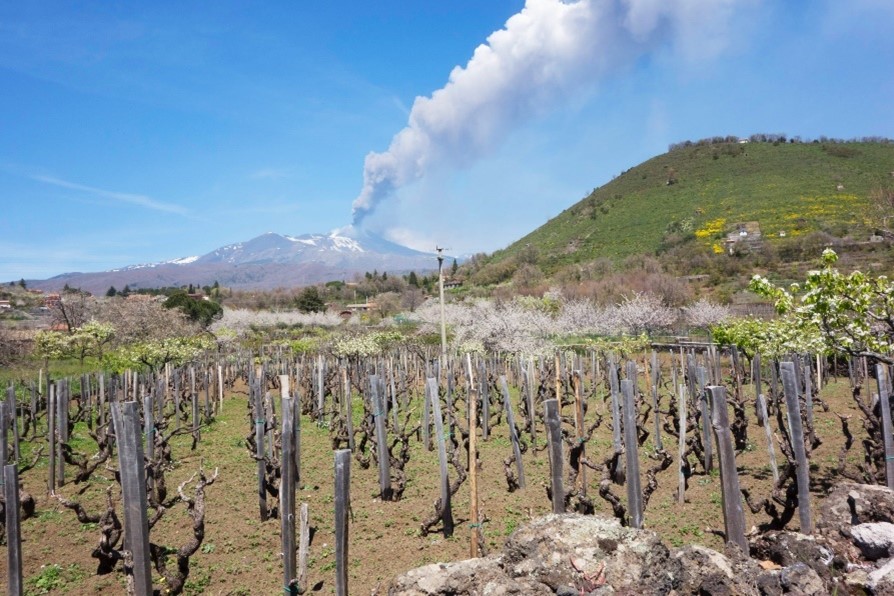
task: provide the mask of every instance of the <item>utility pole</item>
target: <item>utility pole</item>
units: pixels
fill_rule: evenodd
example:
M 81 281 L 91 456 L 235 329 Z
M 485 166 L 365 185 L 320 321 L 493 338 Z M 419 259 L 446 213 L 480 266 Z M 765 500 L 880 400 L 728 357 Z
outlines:
M 443 272 L 443 267 L 444 257 L 443 252 L 445 249 L 441 247 L 436 247 L 438 263 L 439 279 L 438 277 L 439 288 L 440 310 L 441 338 L 441 362 L 440 366 L 441 370 L 446 372 L 446 333 L 445 310 Z

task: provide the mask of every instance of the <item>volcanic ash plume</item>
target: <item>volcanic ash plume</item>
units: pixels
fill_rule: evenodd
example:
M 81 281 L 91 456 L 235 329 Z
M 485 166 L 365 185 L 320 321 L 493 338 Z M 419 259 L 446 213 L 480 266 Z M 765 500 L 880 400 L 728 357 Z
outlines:
M 504 28 L 491 34 L 475 51 L 465 67 L 455 66 L 446 85 L 428 97 L 416 97 L 406 127 L 396 134 L 385 153 L 370 152 L 365 159 L 363 188 L 353 204 L 354 223 L 358 225 L 398 188 L 424 176 L 432 166 L 464 167 L 493 149 L 515 127 L 557 105 L 562 100 L 592 88 L 596 83 L 656 50 L 668 47 L 683 60 L 701 59 L 716 53 L 728 43 L 728 25 L 734 8 L 749 0 L 580 0 L 572 3 L 559 0 L 527 0 L 525 7 L 507 21 Z

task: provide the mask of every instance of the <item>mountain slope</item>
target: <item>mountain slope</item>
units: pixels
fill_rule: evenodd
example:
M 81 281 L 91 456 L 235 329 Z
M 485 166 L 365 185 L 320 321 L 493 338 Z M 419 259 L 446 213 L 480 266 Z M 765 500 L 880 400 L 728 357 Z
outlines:
M 636 254 L 655 254 L 672 236 L 695 236 L 696 241 L 715 247 L 736 222 L 757 221 L 765 239 L 775 242 L 823 229 L 839 236 L 848 233 L 869 234 L 868 196 L 875 187 L 894 184 L 894 143 L 738 143 L 732 142 L 678 148 L 633 167 L 531 233 L 492 256 L 495 263 L 535 248 L 540 266 L 547 271 L 601 257 L 618 258 Z
M 346 228 L 326 234 L 310 234 L 295 236 L 267 233 L 247 241 L 224 246 L 201 256 L 192 256 L 161 263 L 136 265 L 110 271 L 87 273 L 68 273 L 45 280 L 29 280 L 29 287 L 48 290 L 58 290 L 66 284 L 95 293 L 103 293 L 112 285 L 120 290 L 126 285 L 133 289 L 188 285 L 210 285 L 216 281 L 227 287 L 245 289 L 266 289 L 304 285 L 333 280 L 349 280 L 359 273 L 375 270 L 398 274 L 414 270 L 420 272 L 436 269 L 437 263 L 435 255 L 400 246 L 368 232 Z

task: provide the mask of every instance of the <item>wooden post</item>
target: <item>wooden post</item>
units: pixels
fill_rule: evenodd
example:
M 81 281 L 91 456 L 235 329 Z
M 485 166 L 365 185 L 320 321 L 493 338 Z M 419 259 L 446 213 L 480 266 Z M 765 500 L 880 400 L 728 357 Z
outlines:
M 713 469 L 713 449 L 710 426 L 711 424 L 710 405 L 707 393 L 705 390 L 707 369 L 701 367 L 696 368 L 698 395 L 702 428 L 702 439 L 704 451 L 704 466 L 706 471 L 709 472 Z
M 650 365 L 651 387 L 653 406 L 653 412 L 655 432 L 655 449 L 661 451 L 663 447 L 661 436 L 658 387 L 660 375 L 658 356 L 656 351 L 652 349 Z
M 309 548 L 309 515 L 307 503 L 302 503 L 299 512 L 299 533 L 298 556 L 297 582 L 298 594 L 304 594 L 307 590 L 307 560 Z
M 63 456 L 62 444 L 67 442 L 68 438 L 68 408 L 70 397 L 68 379 L 63 379 L 57 386 L 56 403 L 56 466 L 57 464 L 56 477 L 57 487 L 63 486 L 65 481 L 65 464 Z
M 490 400 L 488 386 L 488 380 L 486 363 L 483 359 L 479 368 L 479 396 L 481 404 L 482 439 L 487 441 L 489 437 L 490 405 Z
M 0 467 L 5 466 L 8 462 L 8 439 L 7 435 L 8 423 L 8 418 L 6 412 L 6 403 L 1 401 L 0 402 Z
M 353 401 L 352 392 L 348 375 L 347 367 L 346 365 L 342 367 L 342 380 L 346 413 L 345 412 L 348 437 L 348 441 L 349 449 L 353 451 L 355 447 L 353 425 Z
M 814 422 L 813 401 L 812 397 L 813 393 L 813 381 L 811 359 L 809 355 L 804 357 L 803 361 L 804 365 L 800 368 L 802 375 L 804 384 L 805 410 L 806 419 L 809 433 L 809 438 L 813 443 L 815 433 L 814 430 Z
M 285 592 L 289 594 L 298 594 L 296 567 L 295 518 L 295 480 L 294 457 L 294 418 L 291 414 L 293 405 L 292 400 L 288 394 L 288 384 L 281 388 L 282 422 L 282 434 L 281 475 L 279 497 L 280 503 L 281 541 L 283 557 L 284 587 Z
M 20 456 L 19 436 L 18 427 L 18 409 L 14 383 L 10 382 L 8 389 L 7 406 L 7 417 L 11 423 L 13 446 L 14 462 L 18 463 Z
M 687 406 L 686 402 L 687 394 L 686 384 L 682 383 L 677 384 L 678 402 L 679 438 L 679 452 L 678 457 L 679 461 L 678 472 L 679 481 L 678 492 L 678 504 L 685 504 L 685 490 L 686 486 L 685 473 L 686 432 L 687 432 Z
M 792 362 L 782 362 L 780 367 L 787 409 L 790 436 L 796 461 L 796 468 L 798 492 L 798 507 L 801 534 L 811 535 L 813 531 L 813 527 L 809 495 L 809 464 L 806 454 L 799 402 L 796 373 Z
M 5 502 L 5 517 L 7 553 L 8 594 L 18 596 L 23 595 L 23 576 L 21 542 L 20 507 L 18 473 L 16 464 L 3 465 L 3 490 Z
M 155 426 L 153 404 L 153 400 L 151 395 L 145 395 L 143 399 L 143 420 L 145 440 L 145 452 L 147 457 L 147 461 L 152 462 L 155 454 L 154 446 L 155 432 Z M 154 488 L 153 479 L 151 475 L 146 480 L 148 491 L 152 492 Z
M 56 397 L 56 384 L 48 382 L 48 398 L 47 407 L 48 429 L 48 470 L 49 474 L 48 481 L 48 491 L 50 495 L 55 495 L 56 482 L 55 477 L 56 465 L 55 461 L 56 457 L 56 444 L 57 440 L 56 433 L 56 409 L 55 405 Z
M 348 512 L 350 508 L 350 476 L 351 450 L 342 449 L 335 452 L 335 544 L 336 566 L 335 591 L 337 596 L 348 596 L 349 592 L 348 585 L 348 555 L 349 539 Z
M 223 372 L 222 365 L 218 364 L 217 367 L 218 390 L 219 410 L 221 412 L 223 412 L 224 400 L 224 389 Z
M 387 442 L 387 409 L 384 395 L 379 391 L 378 377 L 372 374 L 369 378 L 370 392 L 370 403 L 373 413 L 375 427 L 379 478 L 380 496 L 383 501 L 391 501 L 393 494 L 391 485 L 390 468 L 390 457 Z
M 739 481 L 736 467 L 733 437 L 729 427 L 728 408 L 726 401 L 726 388 L 717 386 L 713 386 L 706 389 L 710 394 L 712 402 L 712 425 L 717 442 L 722 494 L 722 503 L 725 528 L 726 542 L 738 545 L 747 556 L 749 552 L 749 546 L 745 536 L 745 520 L 740 491 Z
M 612 444 L 614 453 L 619 453 L 623 451 L 622 430 L 619 390 L 619 383 L 617 366 L 613 357 L 609 357 L 607 363 L 607 371 L 609 380 L 611 404 L 612 416 Z M 623 483 L 626 474 L 625 465 L 619 460 L 615 468 L 615 475 L 613 479 L 616 483 Z
M 470 543 L 470 556 L 476 559 L 479 555 L 479 542 L 480 530 L 478 500 L 477 455 L 477 403 L 478 393 L 472 372 L 471 356 L 467 353 L 467 364 L 469 379 L 469 417 L 468 421 L 469 435 L 469 461 L 468 465 L 470 486 L 470 528 L 471 532 Z
M 574 396 L 575 400 L 574 405 L 575 426 L 576 434 L 576 442 L 580 449 L 576 479 L 577 483 L 577 489 L 582 496 L 586 496 L 587 492 L 586 469 L 583 463 L 585 456 L 585 442 L 584 433 L 586 432 L 583 408 L 581 370 L 575 370 L 572 374 Z
M 149 552 L 149 530 L 147 516 L 147 492 L 140 424 L 136 401 L 128 401 L 123 403 L 116 402 L 111 405 L 118 445 L 118 453 L 124 508 L 124 528 L 127 538 L 127 548 L 132 552 L 133 578 L 134 591 L 137 596 L 152 596 L 152 575 Z
M 760 422 L 764 429 L 766 437 L 769 461 L 774 480 L 774 487 L 779 479 L 779 474 L 776 460 L 774 444 L 765 398 L 762 393 L 757 395 L 757 403 L 758 413 L 760 417 Z
M 876 374 L 881 414 L 883 439 L 885 456 L 886 484 L 888 488 L 894 488 L 894 441 L 892 441 L 892 426 L 890 404 L 891 386 L 887 374 L 887 367 L 883 364 L 876 364 Z
M 752 360 L 752 371 L 751 375 L 753 384 L 755 389 L 755 395 L 758 396 L 762 393 L 761 364 L 760 354 L 756 352 Z
M 527 393 L 526 391 L 528 416 L 530 417 L 530 430 L 532 446 L 536 447 L 536 432 L 535 428 L 536 424 L 536 418 L 534 408 L 534 385 L 535 381 L 534 364 L 533 356 L 529 361 L 528 367 L 526 372 L 527 386 Z
M 175 426 L 178 431 L 181 426 L 181 414 L 180 407 L 181 409 L 180 400 L 181 397 L 180 392 L 180 380 L 182 371 L 178 369 L 175 372 L 173 380 L 174 403 L 175 409 Z
M 519 441 L 517 429 L 515 423 L 508 385 L 505 376 L 500 376 L 499 380 L 502 392 L 507 424 L 509 428 L 510 439 L 511 439 L 516 466 L 519 488 L 525 488 L 525 482 L 524 471 Z
M 454 522 L 452 514 L 451 498 L 447 465 L 446 440 L 438 393 L 437 379 L 428 378 L 429 392 L 435 426 L 436 438 L 438 449 L 440 476 L 440 498 L 443 532 L 445 537 L 452 536 L 454 529 Z
M 628 503 L 628 511 L 630 519 L 630 526 L 634 528 L 642 528 L 643 516 L 642 493 L 639 471 L 638 446 L 634 392 L 634 380 L 626 379 L 621 382 L 621 389 L 624 399 L 624 428 L 627 471 L 626 475 Z
M 257 466 L 257 484 L 259 503 L 259 511 L 261 522 L 266 521 L 269 516 L 266 499 L 267 495 L 265 451 L 265 442 L 266 422 L 262 398 L 259 385 L 255 382 L 250 382 L 249 392 L 253 399 L 253 406 L 256 450 L 255 455 Z
M 552 509 L 553 513 L 565 513 L 563 477 L 563 462 L 561 428 L 561 424 L 557 399 L 544 400 L 545 418 L 549 443 L 549 456 L 551 484 Z
M 431 440 L 431 403 L 433 398 L 429 395 L 430 387 L 427 382 L 424 387 L 423 398 L 422 425 L 422 438 L 423 444 L 426 450 L 431 451 L 433 450 L 433 444 Z
M 555 380 L 555 399 L 558 401 L 557 405 L 559 416 L 561 419 L 562 407 L 562 381 L 561 360 L 559 352 L 556 352 L 554 358 Z

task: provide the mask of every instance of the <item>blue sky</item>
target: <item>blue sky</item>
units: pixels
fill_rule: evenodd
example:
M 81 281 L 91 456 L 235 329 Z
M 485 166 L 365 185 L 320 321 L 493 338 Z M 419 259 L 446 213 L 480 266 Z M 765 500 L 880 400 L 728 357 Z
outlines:
M 717 135 L 779 132 L 806 137 L 894 136 L 894 3 L 887 0 L 579 0 L 457 0 L 433 2 L 347 0 L 342 2 L 7 2 L 0 11 L 0 280 L 47 277 L 67 271 L 96 271 L 199 254 L 270 231 L 293 235 L 326 232 L 352 222 L 415 248 L 450 247 L 454 253 L 493 251 L 524 235 L 627 168 L 666 150 L 668 143 Z

